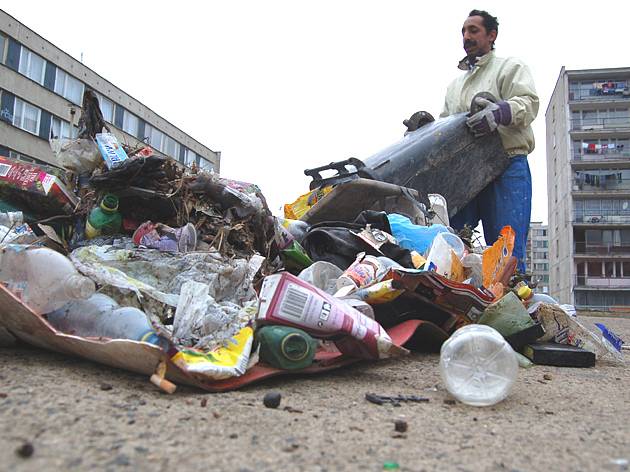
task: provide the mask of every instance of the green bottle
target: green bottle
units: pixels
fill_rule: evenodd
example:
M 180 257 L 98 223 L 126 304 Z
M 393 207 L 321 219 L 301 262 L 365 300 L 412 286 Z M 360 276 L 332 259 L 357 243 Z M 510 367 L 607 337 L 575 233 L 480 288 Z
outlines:
M 290 327 L 274 325 L 270 325 L 258 329 L 256 333 L 256 338 L 260 345 L 260 360 L 274 367 L 289 370 L 306 368 L 312 364 L 317 347 L 317 341 L 305 332 L 299 329 Z
M 106 194 L 101 201 L 99 206 L 92 209 L 88 216 L 85 230 L 85 234 L 88 239 L 92 239 L 101 235 L 109 235 L 119 233 L 122 225 L 122 217 L 118 210 L 119 202 L 118 197 L 112 194 Z

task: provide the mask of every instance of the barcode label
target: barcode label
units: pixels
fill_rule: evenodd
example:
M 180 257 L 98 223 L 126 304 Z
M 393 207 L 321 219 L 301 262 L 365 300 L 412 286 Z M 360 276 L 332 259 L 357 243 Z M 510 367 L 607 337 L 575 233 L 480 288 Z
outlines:
M 280 314 L 299 320 L 303 319 L 304 310 L 309 298 L 309 293 L 304 291 L 299 287 L 295 285 L 288 285 L 287 291 L 280 310 Z
M 12 167 L 11 165 L 5 164 L 0 164 L 0 176 L 5 177 L 9 172 Z

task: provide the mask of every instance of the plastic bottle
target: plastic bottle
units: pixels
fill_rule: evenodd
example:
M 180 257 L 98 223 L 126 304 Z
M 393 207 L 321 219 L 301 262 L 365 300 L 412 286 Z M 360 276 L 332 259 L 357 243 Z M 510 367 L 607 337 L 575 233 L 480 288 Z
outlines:
M 482 256 L 480 254 L 470 253 L 465 255 L 462 259 L 462 264 L 465 269 L 466 275 L 470 280 L 470 284 L 478 288 L 482 286 L 483 284 Z
M 373 256 L 360 253 L 355 261 L 343 273 L 337 280 L 336 284 L 338 289 L 345 287 L 349 287 L 352 289 L 365 287 L 377 282 L 383 278 L 391 268 L 402 267 L 396 262 L 384 256 Z
M 451 276 L 452 258 L 452 251 L 460 260 L 464 255 L 464 244 L 458 236 L 452 233 L 449 232 L 445 233 L 439 233 L 434 239 L 427 257 L 426 267 L 429 267 L 432 262 L 437 267 L 436 272 L 448 278 Z
M 434 224 L 430 226 L 421 226 L 413 224 L 410 219 L 402 215 L 393 213 L 387 215 L 393 235 L 396 239 L 399 246 L 409 250 L 414 250 L 421 254 L 426 254 L 437 234 L 449 232 L 446 226 L 439 224 Z
M 115 195 L 107 194 L 102 199 L 99 206 L 92 209 L 88 217 L 85 230 L 86 239 L 92 239 L 101 235 L 119 234 L 122 222 L 122 217 L 118 211 L 119 201 Z
M 69 302 L 61 308 L 48 314 L 47 319 L 52 326 L 65 333 L 89 337 L 102 337 L 114 339 L 129 339 L 147 342 L 152 344 L 159 345 L 161 339 L 154 330 L 143 311 L 133 307 L 119 307 L 116 301 L 103 294 L 95 294 L 87 300 L 80 300 Z
M 88 298 L 95 292 L 95 285 L 93 281 L 79 274 L 70 260 L 61 254 L 49 248 L 18 245 L 4 246 L 0 252 L 0 281 L 34 311 L 39 314 L 47 313 L 61 307 L 69 301 Z
M 518 288 L 517 292 L 520 299 L 522 299 L 526 306 L 532 305 L 536 303 L 546 303 L 556 305 L 559 303 L 550 296 L 545 294 L 539 293 L 534 293 L 530 287 L 525 285 Z
M 312 364 L 317 346 L 317 342 L 312 337 L 302 330 L 292 327 L 272 325 L 273 326 L 265 326 L 257 330 L 256 338 L 260 344 L 260 359 L 274 367 L 284 369 L 300 369 L 308 367 Z
M 473 324 L 459 329 L 443 344 L 440 354 L 440 373 L 448 391 L 457 399 L 466 404 L 476 406 L 489 406 L 499 402 L 508 396 L 516 380 L 518 369 L 518 362 L 516 354 L 502 336 L 495 330 L 488 326 Z

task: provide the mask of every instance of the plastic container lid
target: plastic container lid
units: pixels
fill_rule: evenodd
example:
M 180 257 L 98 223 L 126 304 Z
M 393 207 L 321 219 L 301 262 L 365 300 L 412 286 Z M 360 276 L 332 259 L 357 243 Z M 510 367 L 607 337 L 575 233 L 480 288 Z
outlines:
M 532 295 L 532 291 L 530 287 L 528 286 L 521 286 L 517 291 L 518 296 L 523 300 L 525 300 L 529 299 Z

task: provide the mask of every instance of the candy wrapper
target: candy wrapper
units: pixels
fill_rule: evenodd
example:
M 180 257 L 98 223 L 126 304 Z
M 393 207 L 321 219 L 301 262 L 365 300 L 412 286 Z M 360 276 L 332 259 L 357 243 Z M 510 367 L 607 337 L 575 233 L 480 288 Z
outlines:
M 266 277 L 261 288 L 258 321 L 262 323 L 287 325 L 302 329 L 315 337 L 334 339 L 335 344 L 341 352 L 350 356 L 371 359 L 386 358 L 406 354 L 407 350 L 393 344 L 390 337 L 378 323 L 348 305 L 289 273 L 284 272 Z

